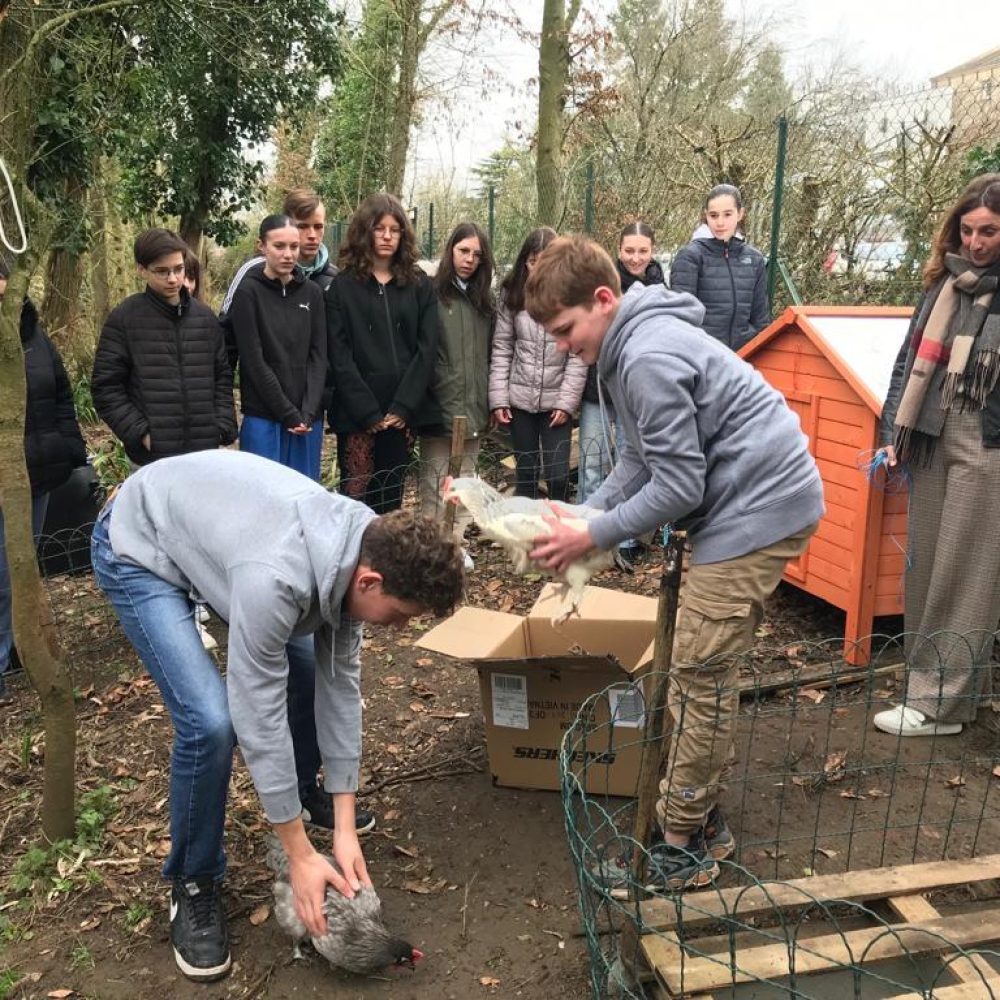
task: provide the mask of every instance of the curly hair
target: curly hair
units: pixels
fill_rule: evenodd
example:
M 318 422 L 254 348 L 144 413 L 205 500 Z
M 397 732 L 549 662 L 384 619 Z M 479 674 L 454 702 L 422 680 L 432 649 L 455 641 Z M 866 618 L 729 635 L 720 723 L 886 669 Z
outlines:
M 373 247 L 375 227 L 383 216 L 390 215 L 401 229 L 400 242 L 392 259 L 390 267 L 393 278 L 402 285 L 418 282 L 421 273 L 417 265 L 417 254 L 415 237 L 410 220 L 399 199 L 389 193 L 377 193 L 369 196 L 358 208 L 351 219 L 346 236 L 338 251 L 338 268 L 351 274 L 359 280 L 365 280 L 371 275 L 374 262 Z
M 395 511 L 378 517 L 369 524 L 363 535 L 359 561 L 382 575 L 382 591 L 389 596 L 416 603 L 439 615 L 449 614 L 461 598 L 464 590 L 464 560 L 460 545 L 438 520 L 409 511 Z
M 947 253 L 959 253 L 962 247 L 961 234 L 961 217 L 980 207 L 985 207 L 995 214 L 1000 215 L 1000 173 L 987 173 L 974 177 L 945 217 L 934 239 L 930 256 L 924 268 L 923 277 L 924 290 L 928 290 L 946 274 L 945 257 Z

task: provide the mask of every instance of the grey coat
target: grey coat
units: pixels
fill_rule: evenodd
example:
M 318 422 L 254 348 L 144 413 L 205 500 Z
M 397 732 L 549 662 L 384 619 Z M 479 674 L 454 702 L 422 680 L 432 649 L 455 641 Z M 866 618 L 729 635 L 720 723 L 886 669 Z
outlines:
M 489 405 L 491 410 L 510 407 L 533 413 L 546 412 L 557 409 L 573 415 L 579 407 L 588 368 L 577 358 L 559 350 L 553 338 L 523 310 L 512 316 L 503 305 L 498 312 L 491 359 L 489 385 Z
M 766 261 L 761 253 L 737 236 L 726 243 L 713 237 L 707 226 L 701 225 L 691 242 L 679 250 L 671 266 L 670 286 L 673 290 L 693 294 L 705 307 L 703 330 L 736 352 L 771 322 L 771 315 L 767 294 Z

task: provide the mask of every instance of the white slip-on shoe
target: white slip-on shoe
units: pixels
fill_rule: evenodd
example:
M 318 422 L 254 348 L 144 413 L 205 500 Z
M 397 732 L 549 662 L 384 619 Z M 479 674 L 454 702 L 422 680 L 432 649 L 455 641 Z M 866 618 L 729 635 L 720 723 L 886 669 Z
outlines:
M 962 732 L 963 723 L 941 723 L 929 718 L 919 711 L 904 705 L 898 705 L 874 715 L 873 722 L 875 728 L 888 734 L 901 737 L 954 735 Z

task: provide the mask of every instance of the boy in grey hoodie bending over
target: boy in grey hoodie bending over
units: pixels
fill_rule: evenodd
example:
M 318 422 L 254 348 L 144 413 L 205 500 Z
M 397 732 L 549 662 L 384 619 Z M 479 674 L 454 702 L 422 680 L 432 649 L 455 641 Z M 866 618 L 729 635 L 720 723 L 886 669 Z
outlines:
M 399 624 L 422 612 L 447 613 L 462 595 L 464 561 L 458 545 L 434 520 L 399 511 L 379 518 L 365 505 L 329 492 L 300 473 L 246 452 L 214 451 L 163 459 L 134 473 L 100 515 L 93 534 L 93 561 L 97 582 L 114 606 L 126 633 L 160 690 L 175 728 L 170 783 L 171 850 L 162 873 L 172 881 L 170 905 L 171 940 L 179 969 L 191 979 L 206 981 L 224 976 L 232 963 L 219 889 L 225 868 L 223 833 L 233 748 L 238 741 L 266 815 L 286 852 L 297 913 L 313 935 L 325 933 L 324 901 L 327 884 L 348 896 L 370 881 L 354 824 L 361 744 L 360 648 L 362 622 Z M 288 674 L 297 669 L 315 669 L 315 718 L 327 792 L 333 795 L 333 853 L 343 876 L 315 851 L 305 833 L 287 705 Z M 206 602 L 230 625 L 226 680 L 198 638 L 193 602 Z
M 732 855 L 736 844 L 718 806 L 720 787 L 735 758 L 733 741 L 738 704 L 736 655 L 749 648 L 763 613 L 763 603 L 779 583 L 787 562 L 802 554 L 824 510 L 821 480 L 798 421 L 781 396 L 756 371 L 700 329 L 704 308 L 692 295 L 637 284 L 622 298 L 618 275 L 610 257 L 594 242 L 578 237 L 556 239 L 539 257 L 526 286 L 526 309 L 556 340 L 560 348 L 598 367 L 626 440 L 612 473 L 587 503 L 606 512 L 581 532 L 553 518 L 553 535 L 537 538 L 532 558 L 557 571 L 594 548 L 606 549 L 668 523 L 687 531 L 693 552 L 678 616 L 668 699 L 673 725 L 657 810 L 663 841 L 651 847 L 651 873 L 659 888 L 676 891 L 708 884 L 718 873 L 717 861 Z M 629 875 L 630 858 L 605 859 L 596 873 L 610 888 L 623 884 Z

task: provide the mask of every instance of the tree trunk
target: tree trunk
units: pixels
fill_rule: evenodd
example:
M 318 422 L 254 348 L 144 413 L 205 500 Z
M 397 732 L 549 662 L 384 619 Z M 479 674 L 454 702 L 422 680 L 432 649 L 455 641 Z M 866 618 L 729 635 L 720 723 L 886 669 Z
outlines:
M 92 236 L 90 249 L 91 283 L 93 294 L 95 337 L 99 337 L 104 321 L 112 308 L 108 261 L 108 223 L 105 192 L 105 178 L 100 167 L 97 172 L 97 181 L 90 191 L 89 207 L 92 223 Z
M 568 35 L 579 8 L 578 0 L 570 0 L 570 9 L 566 9 L 565 0 L 544 0 L 542 26 L 539 50 L 539 89 L 536 162 L 537 207 L 537 221 L 539 225 L 558 226 L 562 216 L 561 165 L 563 112 L 569 75 L 570 60 L 568 46 Z
M 70 837 L 74 834 L 75 716 L 72 681 L 63 659 L 47 595 L 39 574 L 31 525 L 31 496 L 24 456 L 25 374 L 19 335 L 20 305 L 28 286 L 29 269 L 15 265 L 0 312 L 0 507 L 4 512 L 4 528 L 12 588 L 14 637 L 30 682 L 40 698 L 44 722 L 45 746 L 42 809 L 42 833 L 50 842 Z M 17 25 L 12 18 L 0 19 L 0 67 L 10 67 L 29 50 L 34 54 L 13 74 L 0 73 L 0 150 L 13 177 L 17 196 L 25 207 L 22 179 L 35 155 L 35 126 L 38 106 L 44 94 L 43 48 L 27 48 L 46 17 L 36 6 L 26 4 Z M 46 242 L 41 227 L 36 227 L 29 252 L 36 253 Z M 5 219 L 13 218 L 7 190 L 0 193 L 0 206 Z
M 394 5 L 398 17 L 399 43 L 399 74 L 390 123 L 388 164 L 386 182 L 387 190 L 398 195 L 402 194 L 411 125 L 416 102 L 416 77 L 421 46 L 421 13 L 424 0 L 398 0 Z
M 41 829 L 49 842 L 69 838 L 74 834 L 75 712 L 72 680 L 62 654 L 48 596 L 39 573 L 31 524 L 32 500 L 24 456 L 25 372 L 19 340 L 18 308 L 27 289 L 28 274 L 15 269 L 0 314 L 0 505 L 4 512 L 4 527 L 13 602 L 13 630 L 18 652 L 30 680 L 41 701 L 45 738 L 45 755 Z

